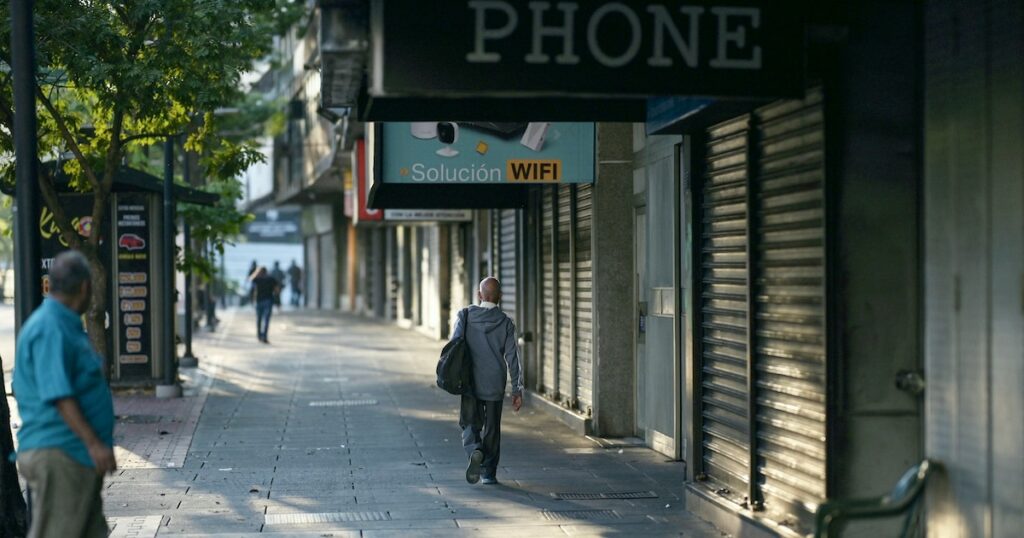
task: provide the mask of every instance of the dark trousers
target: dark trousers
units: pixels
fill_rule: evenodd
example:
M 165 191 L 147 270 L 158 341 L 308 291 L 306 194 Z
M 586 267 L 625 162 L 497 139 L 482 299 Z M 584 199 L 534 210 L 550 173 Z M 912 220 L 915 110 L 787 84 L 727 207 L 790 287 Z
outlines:
M 459 424 L 462 429 L 462 440 L 467 456 L 471 455 L 474 450 L 481 450 L 484 455 L 482 466 L 482 476 L 494 478 L 500 457 L 500 424 L 503 401 L 488 401 L 480 400 L 471 395 L 462 395 Z
M 266 300 L 257 301 L 256 307 L 257 319 L 257 328 L 258 338 L 262 341 L 267 339 L 267 335 L 269 328 L 270 320 L 273 309 L 274 303 L 272 299 Z

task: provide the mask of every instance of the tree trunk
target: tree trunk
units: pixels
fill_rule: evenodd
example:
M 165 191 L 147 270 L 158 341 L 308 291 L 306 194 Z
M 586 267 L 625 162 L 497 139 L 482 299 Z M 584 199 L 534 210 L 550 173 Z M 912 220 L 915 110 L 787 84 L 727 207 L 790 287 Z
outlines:
M 10 410 L 7 403 L 6 389 L 0 395 L 0 538 L 19 538 L 24 537 L 27 531 L 27 513 L 25 500 L 22 494 L 15 465 L 7 459 L 14 449 L 12 434 L 10 428 Z M 4 387 L 4 373 L 0 367 L 0 387 Z
M 86 314 L 86 326 L 87 332 L 96 352 L 103 358 L 108 378 L 111 372 L 111 361 L 108 355 L 108 347 L 106 323 L 106 316 L 108 293 L 108 270 L 98 254 L 98 248 L 86 249 L 85 254 L 92 267 L 92 279 L 91 283 L 92 289 L 90 308 Z

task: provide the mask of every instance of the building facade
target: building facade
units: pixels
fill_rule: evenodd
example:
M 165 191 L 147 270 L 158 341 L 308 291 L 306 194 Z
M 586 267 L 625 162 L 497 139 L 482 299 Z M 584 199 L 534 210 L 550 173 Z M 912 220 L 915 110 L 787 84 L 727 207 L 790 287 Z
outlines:
M 325 193 L 319 234 L 333 233 L 337 265 L 337 307 L 388 320 L 444 340 L 460 308 L 474 301 L 476 282 L 493 274 L 504 284 L 503 310 L 516 322 L 531 404 L 550 412 L 603 446 L 633 443 L 648 446 L 685 465 L 687 481 L 679 486 L 689 509 L 735 536 L 802 536 L 814 531 L 814 512 L 827 500 L 880 496 L 890 490 L 904 471 L 927 457 L 942 465 L 928 482 L 926 508 L 915 527 L 930 536 L 1012 536 L 1024 522 L 1023 418 L 1018 411 L 1024 382 L 1021 302 L 1024 270 L 1022 136 L 1024 11 L 1017 3 L 993 0 L 971 7 L 941 0 L 933 2 L 861 2 L 854 5 L 802 7 L 799 91 L 745 98 L 712 99 L 681 93 L 667 82 L 662 91 L 644 90 L 645 117 L 630 116 L 632 101 L 609 101 L 559 86 L 556 98 L 485 93 L 453 100 L 442 94 L 398 95 L 376 90 L 388 73 L 369 81 L 369 103 L 353 103 L 352 117 L 367 121 L 420 121 L 449 117 L 462 121 L 588 121 L 596 123 L 593 182 L 531 185 L 515 191 L 516 204 L 483 206 L 470 186 L 450 187 L 448 210 L 472 210 L 461 220 L 369 221 L 344 216 L 339 192 Z M 891 536 L 901 521 L 873 520 L 850 525 L 850 535 Z M 386 23 L 364 27 L 368 41 L 388 40 Z M 381 211 L 396 209 L 383 196 L 372 203 Z M 624 80 L 621 99 L 636 97 Z M 330 2 L 330 9 L 345 11 L 348 2 Z M 366 174 L 378 173 L 371 158 Z

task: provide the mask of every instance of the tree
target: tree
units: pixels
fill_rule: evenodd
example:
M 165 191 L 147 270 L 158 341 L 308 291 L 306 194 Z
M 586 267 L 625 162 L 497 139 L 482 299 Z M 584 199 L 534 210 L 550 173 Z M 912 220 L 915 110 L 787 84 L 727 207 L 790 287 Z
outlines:
M 206 167 L 240 169 L 255 158 L 252 147 L 227 141 L 214 130 L 213 112 L 240 99 L 239 77 L 270 52 L 273 37 L 294 23 L 304 10 L 302 3 L 282 0 L 37 0 L 35 18 L 39 72 L 35 86 L 39 113 L 39 149 L 45 159 L 60 161 L 75 190 L 93 193 L 92 230 L 104 230 L 115 173 L 129 154 L 172 135 L 185 137 L 187 147 L 203 156 Z M 108 356 L 104 328 L 109 280 L 107 267 L 99 252 L 100 232 L 84 237 L 77 234 L 58 196 L 52 168 L 41 167 L 40 186 L 44 202 L 51 211 L 66 243 L 83 252 L 94 266 L 92 307 L 86 316 L 88 333 L 98 352 Z M 0 73 L 0 157 L 0 180 L 13 181 L 13 118 L 10 69 Z M 9 13 L 6 1 L 0 8 L 0 42 L 9 43 Z M 9 64 L 9 51 L 2 50 L 0 61 Z

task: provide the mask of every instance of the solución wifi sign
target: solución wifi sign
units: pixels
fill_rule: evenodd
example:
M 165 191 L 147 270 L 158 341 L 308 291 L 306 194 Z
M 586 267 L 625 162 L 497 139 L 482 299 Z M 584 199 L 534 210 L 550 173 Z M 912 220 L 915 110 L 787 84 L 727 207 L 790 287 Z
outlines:
M 562 179 L 562 171 L 563 169 L 561 160 L 538 160 L 515 159 L 506 161 L 506 177 L 508 182 L 539 182 L 543 183 L 552 182 L 560 182 Z

